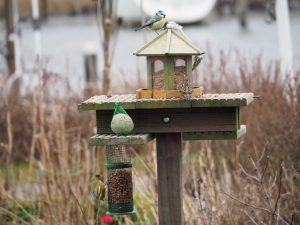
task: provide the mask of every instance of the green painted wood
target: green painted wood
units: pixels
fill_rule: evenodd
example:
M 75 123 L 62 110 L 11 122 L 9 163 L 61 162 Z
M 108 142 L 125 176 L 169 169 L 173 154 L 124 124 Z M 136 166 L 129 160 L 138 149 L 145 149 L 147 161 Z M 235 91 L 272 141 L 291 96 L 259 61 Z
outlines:
M 195 140 L 235 140 L 239 138 L 245 134 L 246 132 L 246 125 L 242 125 L 239 127 L 241 128 L 236 131 L 221 131 L 215 132 L 217 131 L 211 132 L 186 132 L 182 134 L 183 141 L 184 140 L 188 141 Z
M 93 146 L 106 145 L 141 145 L 146 144 L 150 141 L 154 139 L 154 135 L 152 134 L 133 134 L 125 136 L 122 136 L 110 134 L 97 134 L 89 139 L 89 145 Z
M 108 211 L 106 214 L 113 216 L 122 216 L 127 215 L 132 216 L 136 215 L 136 211 L 135 208 L 132 212 L 120 213 L 113 213 Z
M 85 101 L 78 105 L 80 110 L 105 110 L 114 109 L 114 102 L 118 101 L 123 108 L 128 109 L 139 109 L 146 108 L 144 109 L 173 108 L 182 108 L 215 107 L 235 107 L 246 106 L 252 102 L 254 98 L 254 93 L 234 93 L 232 94 L 204 94 L 202 98 L 193 98 L 190 100 L 184 100 L 179 98 L 167 99 L 136 99 L 135 94 L 121 95 L 115 95 L 107 97 L 106 95 L 95 96 Z
M 186 64 L 187 71 L 187 75 L 188 79 L 189 87 L 192 87 L 193 82 L 192 71 L 192 56 L 188 56 L 190 57 L 187 57 Z
M 160 133 L 189 132 L 212 131 L 236 131 L 236 111 L 235 107 L 218 108 L 177 108 L 171 109 L 143 109 L 127 110 L 134 123 L 134 128 L 132 133 L 138 134 L 141 133 Z M 111 134 L 113 133 L 110 126 L 113 114 L 113 110 L 97 110 L 97 134 Z M 167 117 L 171 118 L 168 123 L 164 123 L 163 118 Z
M 237 124 L 236 122 L 237 126 L 237 130 L 239 130 L 241 125 L 240 124 L 240 107 L 236 107 L 236 118 Z
M 152 75 L 153 71 L 152 64 L 152 59 L 149 57 L 147 57 L 147 88 L 148 90 L 152 90 L 153 88 L 153 82 Z
M 174 61 L 173 57 L 166 57 L 165 60 L 165 68 L 166 66 L 165 75 L 165 81 L 168 81 L 165 84 L 165 90 L 174 90 Z

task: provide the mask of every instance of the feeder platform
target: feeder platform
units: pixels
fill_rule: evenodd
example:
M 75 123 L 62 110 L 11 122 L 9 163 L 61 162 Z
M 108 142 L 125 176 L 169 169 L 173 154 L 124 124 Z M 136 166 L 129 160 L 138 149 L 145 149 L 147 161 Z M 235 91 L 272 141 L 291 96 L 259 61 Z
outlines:
M 235 93 L 231 94 L 203 94 L 201 98 L 192 97 L 188 100 L 178 98 L 162 99 L 158 98 L 154 99 L 150 98 L 136 98 L 136 94 L 106 96 L 106 95 L 95 96 L 83 102 L 79 106 L 79 110 L 95 110 L 97 122 L 97 134 L 89 140 L 90 145 L 117 145 L 144 144 L 155 138 L 156 140 L 157 162 L 158 205 L 159 225 L 184 225 L 183 206 L 182 175 L 182 152 L 181 150 L 182 140 L 212 140 L 237 139 L 246 133 L 246 126 L 240 124 L 240 108 L 249 105 L 254 99 L 254 93 Z M 115 106 L 116 101 L 123 107 L 134 122 L 134 129 L 131 135 L 125 136 L 114 135 L 110 127 L 111 122 Z

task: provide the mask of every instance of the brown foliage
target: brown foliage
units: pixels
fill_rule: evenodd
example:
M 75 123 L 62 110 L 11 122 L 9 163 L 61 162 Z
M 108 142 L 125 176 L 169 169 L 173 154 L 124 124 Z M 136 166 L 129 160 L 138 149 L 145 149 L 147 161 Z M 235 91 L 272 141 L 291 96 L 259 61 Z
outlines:
M 238 53 L 226 53 L 222 51 L 218 57 L 212 58 L 210 53 L 204 61 L 203 69 L 197 72 L 199 86 L 204 86 L 205 92 L 254 92 L 258 99 L 242 111 L 242 123 L 247 125 L 247 135 L 238 141 L 204 141 L 200 143 L 185 143 L 184 153 L 186 161 L 184 165 L 184 207 L 186 224 L 278 224 L 300 224 L 299 212 L 300 186 L 299 164 L 300 160 L 300 129 L 299 102 L 300 92 L 299 71 L 295 71 L 293 75 L 282 75 L 277 62 L 264 65 L 260 57 L 249 61 Z M 88 149 L 87 139 L 94 133 L 95 122 L 94 113 L 78 112 L 77 105 L 83 99 L 78 97 L 61 97 L 49 95 L 45 86 L 41 85 L 21 96 L 10 96 L 3 85 L 0 89 L 2 93 L 0 97 L 0 161 L 3 166 L 8 162 L 28 162 L 33 171 L 37 171 L 41 175 L 29 175 L 9 173 L 0 182 L 0 200 L 0 217 L 10 204 L 18 206 L 20 199 L 37 205 L 38 211 L 30 221 L 43 220 L 45 224 L 85 224 L 93 222 L 93 203 L 89 199 L 89 182 L 93 174 L 99 171 L 98 158 L 94 148 Z M 155 157 L 153 143 L 149 143 L 148 150 L 140 149 L 138 153 L 134 151 L 134 160 L 137 167 L 133 171 L 136 193 L 141 196 L 136 198 L 137 218 L 136 224 L 157 224 Z M 126 217 L 121 220 L 126 224 L 132 224 L 131 219 Z M 133 93 L 135 89 L 131 88 L 127 93 Z

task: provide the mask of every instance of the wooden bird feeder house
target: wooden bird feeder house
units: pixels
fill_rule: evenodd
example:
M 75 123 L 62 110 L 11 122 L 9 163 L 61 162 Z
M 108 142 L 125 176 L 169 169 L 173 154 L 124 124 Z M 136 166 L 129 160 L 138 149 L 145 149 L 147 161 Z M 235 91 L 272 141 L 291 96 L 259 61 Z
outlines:
M 147 56 L 147 89 L 141 89 L 137 90 L 137 98 L 167 98 L 182 97 L 182 90 L 191 88 L 193 98 L 194 97 L 201 97 L 202 92 L 202 88 L 196 87 L 193 86 L 192 68 L 193 56 L 205 54 L 204 52 L 191 43 L 182 32 L 171 29 L 167 29 L 154 39 L 143 47 L 135 52 L 134 54 L 138 56 Z
M 116 95 L 109 96 L 103 95 L 93 97 L 79 104 L 79 110 L 92 110 L 96 111 L 97 129 L 97 134 L 90 139 L 90 145 L 105 145 L 108 162 L 108 178 L 111 174 L 111 179 L 117 179 L 113 187 L 108 187 L 113 193 L 108 192 L 108 199 L 112 204 L 108 209 L 114 214 L 131 214 L 133 210 L 132 186 L 131 177 L 131 164 L 130 160 L 109 161 L 109 157 L 114 154 L 119 154 L 127 147 L 117 147 L 145 144 L 151 140 L 156 139 L 157 163 L 158 207 L 160 225 L 183 225 L 183 200 L 181 168 L 182 156 L 181 145 L 182 141 L 207 140 L 233 140 L 237 139 L 246 133 L 246 126 L 240 123 L 240 108 L 249 105 L 254 99 L 253 93 L 201 94 L 194 92 L 191 98 L 186 99 L 181 96 L 180 87 L 186 85 L 193 86 L 192 71 L 192 56 L 204 54 L 201 50 L 190 43 L 184 35 L 175 30 L 167 29 L 134 54 L 147 57 L 148 84 L 147 89 L 138 90 L 136 94 Z M 123 107 L 134 122 L 134 128 L 131 135 L 123 136 L 115 135 L 110 126 L 115 106 L 116 101 Z M 110 174 L 112 169 L 120 169 L 124 172 Z M 114 193 L 118 193 L 118 198 L 110 197 Z M 124 190 L 124 184 L 128 186 Z

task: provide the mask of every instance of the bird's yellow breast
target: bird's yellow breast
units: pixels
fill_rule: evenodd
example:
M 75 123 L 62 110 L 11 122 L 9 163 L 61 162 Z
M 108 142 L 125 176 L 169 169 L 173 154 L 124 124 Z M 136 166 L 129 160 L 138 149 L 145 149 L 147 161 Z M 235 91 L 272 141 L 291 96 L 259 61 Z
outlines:
M 165 24 L 165 18 L 160 18 L 162 19 L 154 23 L 150 26 L 151 30 L 158 30 L 162 28 Z

